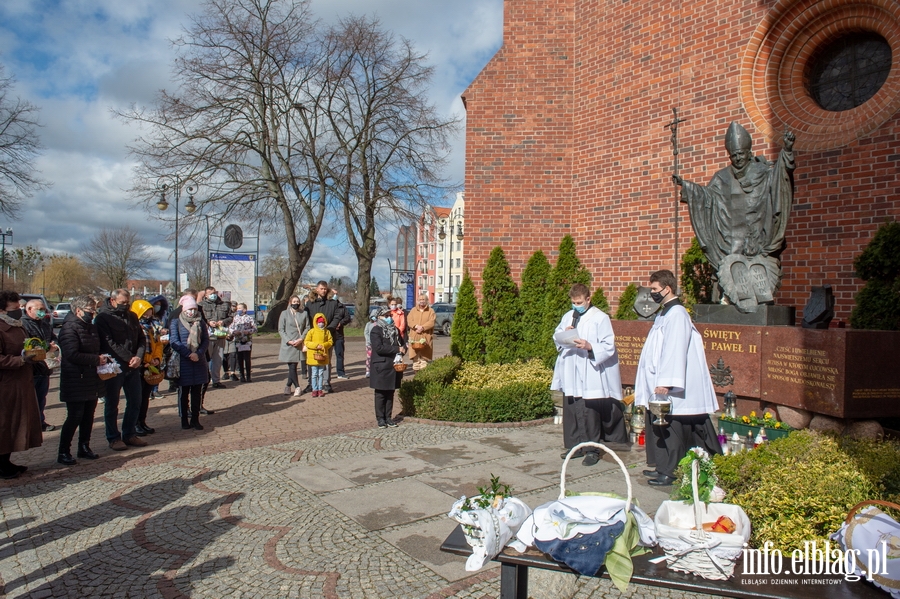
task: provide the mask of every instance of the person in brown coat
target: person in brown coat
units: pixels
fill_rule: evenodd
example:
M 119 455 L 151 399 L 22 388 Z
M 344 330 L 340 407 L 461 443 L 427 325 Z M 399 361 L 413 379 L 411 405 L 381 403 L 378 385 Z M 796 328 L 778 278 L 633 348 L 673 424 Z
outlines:
M 429 304 L 427 295 L 423 294 L 419 296 L 417 305 L 410 311 L 407 317 L 407 325 L 409 329 L 408 339 L 413 366 L 413 370 L 417 371 L 425 367 L 433 358 L 433 338 L 436 314 Z M 425 339 L 425 346 L 417 349 L 415 342 Z
M 40 416 L 33 380 L 32 357 L 23 355 L 24 343 L 27 336 L 20 321 L 22 314 L 19 304 L 19 296 L 16 292 L 5 290 L 0 292 L 0 477 L 7 479 L 16 478 L 28 468 L 13 464 L 10 460 L 11 453 L 27 450 L 42 445 L 42 436 Z

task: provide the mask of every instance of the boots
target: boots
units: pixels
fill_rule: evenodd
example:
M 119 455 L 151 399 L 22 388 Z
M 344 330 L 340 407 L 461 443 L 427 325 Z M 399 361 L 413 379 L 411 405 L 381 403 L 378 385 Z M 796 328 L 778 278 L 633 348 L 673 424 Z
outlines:
M 193 428 L 195 430 L 203 430 L 204 428 L 199 422 L 199 413 L 195 412 L 191 416 L 190 428 Z
M 188 416 L 182 416 L 181 421 L 181 428 L 184 430 L 188 430 L 192 428 L 192 424 L 189 424 L 187 417 Z
M 148 426 L 145 421 L 142 421 L 138 423 L 138 425 L 143 430 L 145 434 L 153 434 L 155 433 L 155 429 Z
M 73 458 L 71 454 L 67 452 L 63 453 L 59 453 L 57 461 L 61 464 L 69 466 L 77 464 L 77 461 Z
M 81 458 L 92 459 L 98 459 L 100 456 L 91 450 L 88 443 L 79 443 L 77 453 L 77 457 Z

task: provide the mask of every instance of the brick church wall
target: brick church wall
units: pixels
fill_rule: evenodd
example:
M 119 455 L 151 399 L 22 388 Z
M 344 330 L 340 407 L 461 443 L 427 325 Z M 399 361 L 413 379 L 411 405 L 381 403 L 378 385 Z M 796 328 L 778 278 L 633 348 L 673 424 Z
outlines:
M 597 2 L 505 0 L 504 45 L 464 94 L 467 112 L 467 242 L 465 260 L 476 283 L 492 246 L 503 245 L 517 279 L 532 252 L 540 248 L 554 261 L 557 245 L 566 232 L 574 236 L 580 257 L 614 305 L 627 284 L 645 281 L 648 273 L 659 268 L 674 268 L 693 237 L 686 205 L 680 203 L 677 251 L 675 244 L 675 196 L 670 177 L 674 161 L 666 124 L 673 119 L 672 107 L 679 108 L 680 175 L 702 185 L 729 162 L 723 146 L 725 128 L 735 119 L 753 135 L 753 152 L 774 160 L 779 152 L 781 132 L 759 131 L 760 111 L 746 108 L 756 67 L 747 65 L 745 51 L 761 22 L 779 7 L 791 9 L 791 1 L 738 0 L 734 2 L 603 0 Z M 876 128 L 833 149 L 803 148 L 803 133 L 797 130 L 795 201 L 782 260 L 785 275 L 776 303 L 796 306 L 801 314 L 812 285 L 832 284 L 837 300 L 837 321 L 847 320 L 861 282 L 854 277 L 852 262 L 884 220 L 900 217 L 900 113 L 894 113 Z M 900 27 L 884 35 L 894 47 L 894 66 L 889 83 L 900 77 Z M 840 116 L 862 122 L 873 117 L 864 105 Z M 845 0 L 831 0 L 830 6 L 852 3 Z M 774 81 L 765 92 L 779 93 Z M 809 6 L 817 0 L 796 0 Z

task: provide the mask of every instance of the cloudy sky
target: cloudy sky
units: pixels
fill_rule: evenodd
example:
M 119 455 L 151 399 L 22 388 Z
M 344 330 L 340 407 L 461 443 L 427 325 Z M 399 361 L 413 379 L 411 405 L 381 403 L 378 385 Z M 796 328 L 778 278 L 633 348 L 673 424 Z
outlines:
M 200 13 L 202 0 L 13 0 L 0 3 L 0 62 L 16 80 L 15 94 L 40 107 L 41 141 L 46 148 L 36 166 L 53 186 L 29 199 L 16 222 L 0 216 L 0 227 L 13 227 L 15 246 L 33 245 L 49 251 L 74 252 L 102 226 L 129 225 L 139 230 L 160 261 L 152 276 L 166 278 L 172 277 L 172 242 L 166 239 L 172 228 L 159 218 L 172 216 L 172 212 L 150 214 L 125 192 L 131 186 L 133 165 L 126 148 L 138 135 L 135 128 L 113 117 L 112 110 L 135 105 L 150 105 L 159 89 L 172 87 L 169 77 L 174 54 L 170 42 L 180 34 L 189 14 Z M 313 13 L 328 22 L 350 13 L 376 15 L 387 29 L 412 41 L 418 51 L 427 52 L 435 71 L 431 98 L 440 112 L 447 115 L 464 115 L 459 95 L 502 44 L 502 0 L 312 0 Z M 320 240 L 306 274 L 311 278 L 356 275 L 355 259 L 344 241 L 334 238 Z M 381 236 L 375 274 L 383 288 L 388 280 L 387 257 L 393 261 L 394 242 L 388 231 Z M 451 181 L 463 181 L 464 135 L 459 134 L 447 175 Z M 278 242 L 275 238 L 262 238 L 263 250 Z

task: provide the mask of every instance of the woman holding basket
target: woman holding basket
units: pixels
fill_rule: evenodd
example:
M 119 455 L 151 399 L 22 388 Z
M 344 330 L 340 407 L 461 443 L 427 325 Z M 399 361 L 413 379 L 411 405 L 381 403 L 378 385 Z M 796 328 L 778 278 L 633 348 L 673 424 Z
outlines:
M 199 422 L 202 388 L 209 380 L 207 353 L 210 341 L 208 329 L 199 310 L 197 302 L 189 295 L 181 299 L 182 311 L 170 326 L 171 344 L 173 349 L 180 356 L 180 376 L 179 381 L 181 388 L 179 399 L 182 429 L 204 430 Z M 190 412 L 188 412 L 188 400 L 190 396 Z
M 377 324 L 371 332 L 371 341 L 372 351 L 370 377 L 370 388 L 374 389 L 375 416 L 379 428 L 393 427 L 397 426 L 392 417 L 394 391 L 399 388 L 403 374 L 403 370 L 394 369 L 395 363 L 405 366 L 398 358 L 406 352 L 406 348 L 397 328 L 389 308 L 383 307 L 377 313 Z

